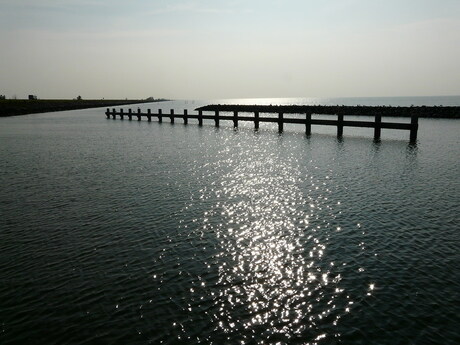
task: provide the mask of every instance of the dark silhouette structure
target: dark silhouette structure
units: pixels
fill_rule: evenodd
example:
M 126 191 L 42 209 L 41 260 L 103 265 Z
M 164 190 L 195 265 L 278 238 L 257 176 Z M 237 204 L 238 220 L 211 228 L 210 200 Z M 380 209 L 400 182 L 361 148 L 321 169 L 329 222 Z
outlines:
M 57 100 L 39 99 L 31 101 L 27 99 L 23 99 L 19 100 L 15 99 L 8 99 L 2 100 L 0 97 L 0 117 L 22 115 L 38 113 L 73 110 L 99 107 L 118 106 L 141 103 L 146 103 L 149 101 L 141 100 L 90 100 L 83 99 L 79 100 L 75 99 L 71 100 Z
M 292 124 L 300 124 L 305 126 L 306 135 L 311 135 L 311 125 L 324 125 L 337 127 L 337 137 L 343 137 L 343 127 L 361 127 L 374 128 L 374 140 L 380 140 L 382 128 L 389 129 L 410 130 L 410 142 L 415 143 L 417 139 L 418 123 L 418 115 L 412 111 L 411 116 L 411 123 L 382 122 L 382 113 L 374 111 L 374 114 L 365 114 L 375 116 L 375 121 L 352 121 L 344 119 L 344 113 L 340 111 L 333 113 L 328 112 L 334 107 L 315 107 L 315 113 L 311 109 L 293 108 L 283 108 L 283 106 L 250 106 L 228 105 L 222 106 L 208 106 L 197 108 L 199 114 L 189 114 L 185 109 L 183 114 L 176 114 L 172 108 L 168 116 L 173 124 L 176 118 L 183 119 L 185 125 L 189 119 L 197 119 L 199 126 L 203 126 L 203 119 L 213 120 L 217 128 L 220 124 L 220 120 L 227 120 L 232 121 L 234 127 L 238 127 L 239 121 L 247 121 L 254 122 L 255 129 L 258 130 L 260 122 L 277 123 L 279 132 L 283 132 L 285 123 Z M 143 117 L 147 117 L 148 121 L 151 122 L 152 117 L 157 117 L 160 124 L 164 116 L 160 108 L 157 114 L 152 113 L 150 109 L 145 114 L 138 108 L 135 115 L 130 108 L 127 115 L 129 120 L 136 115 L 138 122 Z M 117 112 L 115 108 L 111 110 L 107 107 L 106 116 L 109 120 L 111 116 L 115 120 L 117 115 L 123 120 L 125 114 L 122 108 Z M 334 116 L 337 119 L 312 118 L 313 114 Z M 260 112 L 277 115 L 261 117 Z M 292 117 L 284 116 L 287 114 L 296 114 L 301 116 Z M 203 111 L 213 112 L 213 114 L 203 114 Z M 356 115 L 353 112 L 346 115 Z

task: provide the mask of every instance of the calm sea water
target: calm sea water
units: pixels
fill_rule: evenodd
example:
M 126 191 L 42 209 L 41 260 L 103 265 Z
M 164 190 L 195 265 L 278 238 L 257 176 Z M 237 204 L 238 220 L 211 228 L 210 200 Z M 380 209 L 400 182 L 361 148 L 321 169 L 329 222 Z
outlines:
M 409 145 L 407 131 L 383 130 L 381 143 L 373 143 L 371 129 L 345 129 L 343 139 L 337 140 L 334 128 L 313 126 L 311 137 L 306 137 L 301 127 L 287 126 L 280 136 L 275 127 L 264 123 L 256 133 L 248 123 L 236 130 L 223 122 L 218 129 L 210 122 L 199 128 L 192 119 L 187 127 L 181 123 L 105 120 L 104 108 L 6 118 L 0 118 L 0 344 L 431 344 L 456 344 L 460 342 L 460 230 L 460 121 L 421 119 L 417 145 Z M 263 103 L 438 105 L 460 105 L 460 97 L 415 99 L 245 100 L 248 104 Z M 197 101 L 178 101 L 141 105 L 145 108 L 181 111 L 203 105 Z

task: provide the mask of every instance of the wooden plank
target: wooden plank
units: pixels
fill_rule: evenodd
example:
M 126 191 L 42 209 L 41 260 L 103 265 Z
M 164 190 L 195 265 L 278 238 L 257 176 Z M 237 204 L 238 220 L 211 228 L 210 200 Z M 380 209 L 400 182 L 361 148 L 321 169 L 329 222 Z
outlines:
M 381 127 L 383 128 L 392 129 L 409 130 L 411 129 L 411 125 L 406 123 L 394 123 L 382 122 Z

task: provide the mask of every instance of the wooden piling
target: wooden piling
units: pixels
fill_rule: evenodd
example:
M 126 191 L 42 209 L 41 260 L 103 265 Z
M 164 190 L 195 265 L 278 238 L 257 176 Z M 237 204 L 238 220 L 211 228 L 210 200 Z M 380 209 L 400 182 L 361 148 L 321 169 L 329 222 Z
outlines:
M 376 114 L 375 117 L 374 138 L 375 141 L 379 141 L 381 136 L 381 122 L 382 118 L 381 114 Z
M 137 117 L 138 121 L 141 121 L 141 112 L 140 108 L 138 108 L 137 113 Z
M 113 108 L 112 117 L 114 119 L 116 119 L 116 110 L 117 109 Z
M 128 112 L 128 117 L 131 122 L 132 119 L 132 109 L 129 109 Z
M 410 130 L 410 143 L 416 143 L 417 139 L 418 125 L 418 116 L 416 115 L 412 115 L 411 119 Z
M 283 114 L 284 113 L 280 112 L 278 114 L 278 132 L 281 133 L 282 133 L 284 128 L 283 124 L 284 126 L 283 118 Z
M 255 121 L 254 119 L 255 126 L 255 130 L 258 130 L 259 128 L 259 112 L 257 111 L 255 111 Z
M 337 120 L 337 137 L 341 138 L 343 135 L 343 114 L 339 114 Z
M 219 127 L 219 111 L 216 110 L 215 113 L 215 126 L 218 127 Z
M 111 109 L 107 108 L 106 113 L 105 112 L 107 119 L 110 119 L 110 110 Z
M 183 118 L 184 120 L 184 124 L 188 124 L 188 112 L 186 108 L 184 111 L 184 118 Z
M 124 118 L 124 113 L 123 109 L 120 109 L 120 119 L 123 120 Z
M 174 122 L 174 109 L 170 109 L 170 120 L 173 125 Z
M 161 123 L 162 123 L 162 109 L 159 109 L 158 114 L 158 122 Z
M 234 111 L 233 119 L 234 127 L 235 128 L 239 127 L 238 126 L 238 111 Z
M 151 113 L 151 109 L 149 109 L 148 108 L 147 113 L 148 122 L 151 122 L 151 116 L 152 118 Z
M 202 126 L 203 124 L 202 110 L 199 110 L 198 118 L 199 124 L 199 126 Z
M 306 113 L 306 119 L 305 123 L 306 129 L 306 135 L 311 135 L 311 118 L 312 114 L 310 113 Z

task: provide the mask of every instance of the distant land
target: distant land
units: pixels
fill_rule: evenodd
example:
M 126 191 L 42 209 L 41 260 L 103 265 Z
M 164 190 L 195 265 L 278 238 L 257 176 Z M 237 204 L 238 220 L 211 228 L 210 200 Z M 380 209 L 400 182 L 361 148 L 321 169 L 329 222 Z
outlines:
M 368 116 L 379 115 L 389 117 L 410 117 L 415 115 L 421 118 L 447 118 L 456 119 L 460 118 L 460 106 L 367 106 L 350 106 L 310 105 L 246 105 L 224 104 L 214 104 L 198 108 L 195 110 L 210 111 L 214 111 L 233 112 L 231 111 L 246 112 L 274 113 L 297 114 L 307 113 L 316 114 L 338 114 L 347 115 Z
M 164 99 L 159 99 L 147 98 L 149 99 L 137 100 L 87 100 L 83 99 L 65 100 L 35 99 L 31 100 L 23 99 L 0 99 L 0 117 L 4 117 L 11 116 L 50 112 L 73 110 L 92 108 L 117 106 L 133 104 L 167 101 Z

